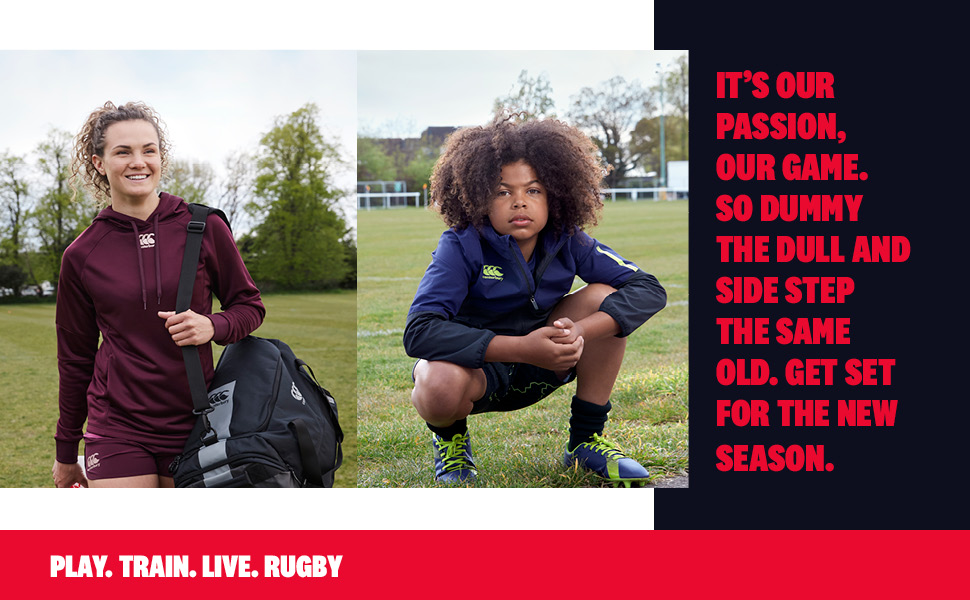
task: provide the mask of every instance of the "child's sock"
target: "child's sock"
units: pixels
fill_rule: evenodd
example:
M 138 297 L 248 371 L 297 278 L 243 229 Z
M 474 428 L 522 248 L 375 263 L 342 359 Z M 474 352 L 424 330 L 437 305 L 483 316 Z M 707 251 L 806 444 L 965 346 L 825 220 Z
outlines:
M 427 423 L 428 428 L 434 433 L 443 439 L 449 441 L 457 434 L 464 435 L 467 431 L 467 419 L 461 419 L 446 427 L 437 427 Z
M 578 445 L 591 439 L 593 434 L 601 434 L 608 419 L 608 414 L 611 409 L 611 404 L 608 400 L 606 405 L 601 406 L 584 401 L 577 396 L 573 396 L 571 405 L 570 434 L 567 446 L 568 451 L 572 452 Z

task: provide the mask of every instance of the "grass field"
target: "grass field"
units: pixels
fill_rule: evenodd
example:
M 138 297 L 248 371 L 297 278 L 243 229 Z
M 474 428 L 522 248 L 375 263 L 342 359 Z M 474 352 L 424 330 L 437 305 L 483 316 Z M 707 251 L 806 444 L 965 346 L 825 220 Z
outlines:
M 423 209 L 358 212 L 358 376 L 359 486 L 364 487 L 431 487 L 430 434 L 410 403 L 410 368 L 415 360 L 406 356 L 401 341 L 407 310 L 444 226 L 435 214 Z M 688 448 L 688 297 L 687 202 L 620 202 L 607 204 L 600 226 L 589 232 L 657 277 L 668 291 L 668 306 L 629 338 L 625 360 L 612 399 L 614 407 L 605 433 L 648 467 L 656 478 L 687 473 Z M 469 419 L 481 487 L 568 487 L 601 485 L 594 477 L 564 469 L 559 463 L 568 430 L 569 401 L 576 385 L 571 383 L 533 407 L 515 412 L 478 415 Z
M 0 487 L 51 487 L 50 471 L 54 455 L 54 431 L 58 413 L 56 347 L 53 304 L 0 305 L 0 416 Z M 268 315 L 255 336 L 283 339 L 312 368 L 318 379 L 336 398 L 342 427 L 345 433 L 343 466 L 337 471 L 335 485 L 339 487 L 355 487 L 357 483 L 356 384 L 355 326 L 356 296 L 354 292 L 313 294 L 284 294 L 263 296 Z M 213 346 L 218 356 L 221 346 Z

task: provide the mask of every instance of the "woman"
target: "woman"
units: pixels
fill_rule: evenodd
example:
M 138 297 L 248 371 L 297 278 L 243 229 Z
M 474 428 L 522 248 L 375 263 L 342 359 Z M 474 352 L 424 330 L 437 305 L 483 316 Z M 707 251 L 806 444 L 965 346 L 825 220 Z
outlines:
M 197 345 L 207 382 L 212 381 L 213 365 L 210 341 L 225 344 L 241 340 L 259 326 L 265 313 L 259 294 L 241 258 L 227 226 L 218 216 L 207 221 L 190 310 L 176 315 L 173 311 L 190 213 L 183 199 L 156 191 L 167 164 L 168 145 L 164 129 L 154 110 L 140 102 L 115 106 L 110 101 L 90 115 L 75 140 L 74 172 L 107 206 L 64 253 L 58 287 L 56 318 L 58 345 L 60 415 L 56 431 L 56 458 L 52 472 L 56 486 L 125 487 L 174 487 L 169 464 L 180 453 L 195 420 L 180 346 Z M 77 462 L 77 451 L 85 420 L 85 471 Z M 219 297 L 223 311 L 212 315 L 212 293 Z

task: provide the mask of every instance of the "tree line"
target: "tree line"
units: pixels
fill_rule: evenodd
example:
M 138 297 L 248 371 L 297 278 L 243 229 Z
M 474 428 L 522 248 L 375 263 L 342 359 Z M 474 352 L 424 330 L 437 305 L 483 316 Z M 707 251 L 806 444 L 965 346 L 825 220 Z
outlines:
M 544 74 L 531 77 L 527 71 L 522 71 L 509 94 L 496 98 L 493 104 L 493 117 L 517 112 L 521 119 L 558 118 L 578 127 L 593 139 L 603 159 L 611 168 L 604 182 L 606 187 L 624 187 L 624 180 L 639 167 L 645 173 L 661 173 L 660 131 L 662 119 L 664 135 L 663 161 L 689 160 L 689 64 L 687 55 L 681 55 L 663 71 L 655 85 L 645 86 L 637 80 L 629 81 L 619 75 L 594 86 L 580 88 L 563 112 L 556 108 L 551 81 Z M 429 182 L 432 169 L 440 150 L 440 140 L 423 135 L 414 149 L 402 150 L 373 135 L 358 137 L 357 181 L 404 181 L 410 191 L 418 191 Z M 664 184 L 657 176 L 653 180 L 658 186 Z
M 356 288 L 356 243 L 336 205 L 345 193 L 334 183 L 334 175 L 346 162 L 336 141 L 325 138 L 319 127 L 319 109 L 309 103 L 289 115 L 279 116 L 252 152 L 235 152 L 223 160 L 224 175 L 220 178 L 210 163 L 173 158 L 159 188 L 190 201 L 223 209 L 237 235 L 237 245 L 253 277 L 263 291 Z M 19 297 L 24 293 L 36 294 L 41 282 L 57 283 L 63 251 L 89 225 L 100 209 L 87 191 L 71 180 L 72 134 L 53 128 L 31 153 L 23 156 L 0 151 L 0 295 Z

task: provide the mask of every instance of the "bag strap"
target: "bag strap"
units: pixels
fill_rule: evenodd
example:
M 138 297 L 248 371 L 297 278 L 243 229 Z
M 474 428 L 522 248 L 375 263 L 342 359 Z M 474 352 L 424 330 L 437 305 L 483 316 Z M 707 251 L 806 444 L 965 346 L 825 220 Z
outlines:
M 323 487 L 322 471 L 314 445 L 308 428 L 305 422 L 298 417 L 291 422 L 298 443 L 304 475 L 309 483 L 316 487 Z
M 229 225 L 228 219 L 222 211 L 201 204 L 189 203 L 190 220 L 187 226 L 187 235 L 178 285 L 175 312 L 180 313 L 188 310 L 190 306 L 207 218 L 210 213 L 215 213 Z M 208 393 L 200 357 L 197 346 L 181 346 L 193 405 L 193 412 L 201 417 L 205 428 L 203 435 L 203 443 L 208 446 L 218 440 L 206 415 L 213 410 L 208 400 Z
M 201 250 L 202 240 L 208 214 L 208 207 L 196 204 L 189 204 L 191 218 L 187 228 L 187 237 L 179 279 L 175 312 L 180 313 L 189 309 Z M 212 410 L 208 398 L 201 361 L 197 346 L 181 346 L 195 413 L 203 416 Z M 209 424 L 206 418 L 207 430 Z

